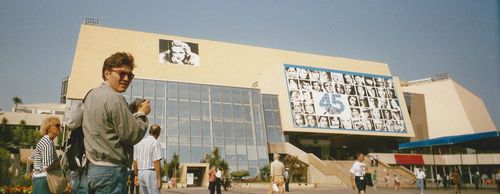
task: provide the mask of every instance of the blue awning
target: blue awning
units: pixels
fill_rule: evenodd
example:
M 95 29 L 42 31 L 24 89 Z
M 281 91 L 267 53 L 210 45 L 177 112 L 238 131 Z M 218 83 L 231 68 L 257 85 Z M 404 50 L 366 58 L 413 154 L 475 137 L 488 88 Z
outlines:
M 452 136 L 448 136 L 437 138 L 405 143 L 399 144 L 399 149 L 405 149 L 422 147 L 426 147 L 444 145 L 450 145 L 465 142 L 484 139 L 496 137 L 500 137 L 499 135 L 499 131 L 490 131 L 486 132 L 483 132 L 471 134 Z

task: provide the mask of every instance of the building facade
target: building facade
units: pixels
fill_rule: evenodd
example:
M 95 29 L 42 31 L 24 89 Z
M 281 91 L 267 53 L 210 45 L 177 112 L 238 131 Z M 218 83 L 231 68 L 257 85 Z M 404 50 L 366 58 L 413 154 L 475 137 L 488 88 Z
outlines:
M 123 95 L 128 102 L 136 98 L 151 99 L 152 112 L 148 116 L 151 123 L 159 124 L 163 129 L 160 141 L 165 159 L 169 161 L 174 153 L 178 153 L 182 163 L 198 163 L 215 147 L 219 148 L 222 158 L 229 162 L 230 171 L 248 170 L 251 176 L 256 176 L 261 168 L 269 164 L 269 153 L 291 154 L 280 147 L 298 151 L 303 154 L 312 153 L 312 157 L 323 159 L 351 159 L 355 152 L 391 152 L 397 150 L 397 145 L 415 136 L 398 78 L 391 75 L 388 65 L 384 63 L 303 53 L 160 34 L 140 32 L 85 24 L 81 27 L 70 76 L 64 80 L 62 96 L 67 104 L 78 103 L 91 88 L 97 87 L 102 81 L 101 74 L 103 61 L 115 52 L 131 52 L 138 67 L 134 68 L 135 80 Z

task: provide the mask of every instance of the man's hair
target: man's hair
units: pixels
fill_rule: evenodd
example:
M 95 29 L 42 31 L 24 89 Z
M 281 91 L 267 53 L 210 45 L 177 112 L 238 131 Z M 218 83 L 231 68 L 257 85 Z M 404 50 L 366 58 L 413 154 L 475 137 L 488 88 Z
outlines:
M 129 104 L 129 110 L 133 113 L 139 112 L 138 111 L 138 109 L 141 104 L 147 100 L 140 98 L 136 98 L 134 101 Z
M 133 56 L 129 53 L 123 52 L 117 52 L 106 59 L 103 64 L 102 71 L 102 76 L 103 80 L 107 80 L 106 79 L 104 74 L 105 70 L 111 70 L 112 68 L 116 68 L 124 66 L 130 67 L 132 71 L 135 66 L 134 60 Z
M 159 125 L 155 124 L 151 126 L 149 132 L 150 135 L 157 137 L 160 135 L 161 127 Z

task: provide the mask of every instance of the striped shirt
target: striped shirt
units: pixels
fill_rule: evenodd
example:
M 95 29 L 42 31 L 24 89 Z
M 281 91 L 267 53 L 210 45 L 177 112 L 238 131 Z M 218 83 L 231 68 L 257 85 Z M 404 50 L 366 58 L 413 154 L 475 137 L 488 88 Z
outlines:
M 137 144 L 134 147 L 134 160 L 137 161 L 138 170 L 149 170 L 154 169 L 153 161 L 159 160 L 163 159 L 161 157 L 160 145 L 156 139 L 153 136 L 149 135 L 146 137 Z
M 38 174 L 45 173 L 45 169 L 51 165 L 51 164 L 57 160 L 57 156 L 55 147 L 52 141 L 50 140 L 48 135 L 44 135 L 38 142 L 35 149 L 30 158 L 33 162 L 33 167 L 34 165 L 33 172 L 34 174 Z

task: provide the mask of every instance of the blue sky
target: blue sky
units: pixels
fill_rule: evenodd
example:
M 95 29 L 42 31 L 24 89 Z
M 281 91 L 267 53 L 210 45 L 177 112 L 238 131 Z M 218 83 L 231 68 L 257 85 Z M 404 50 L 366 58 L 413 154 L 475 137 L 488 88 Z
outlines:
M 15 96 L 21 97 L 24 103 L 58 102 L 59 98 L 61 81 L 70 71 L 80 26 L 85 17 L 98 18 L 104 26 L 198 38 L 318 54 L 384 62 L 390 65 L 392 74 L 407 80 L 418 79 L 446 72 L 455 80 L 482 98 L 497 126 L 500 126 L 500 114 L 499 3 L 494 0 L 415 0 L 281 0 L 265 1 L 259 0 L 245 1 L 241 0 L 155 1 L 104 1 L 100 0 L 78 1 L 0 1 L 0 108 L 7 112 L 12 106 L 11 98 Z

